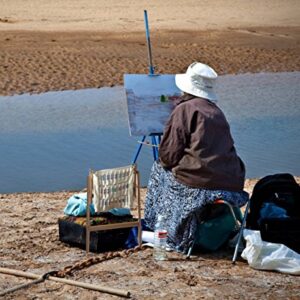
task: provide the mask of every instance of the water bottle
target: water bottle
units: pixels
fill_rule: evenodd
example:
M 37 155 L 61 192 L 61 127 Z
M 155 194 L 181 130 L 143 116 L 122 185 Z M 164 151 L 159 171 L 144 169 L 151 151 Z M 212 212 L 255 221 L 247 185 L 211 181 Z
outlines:
M 166 250 L 167 238 L 167 231 L 165 227 L 164 220 L 162 215 L 158 215 L 157 221 L 155 226 L 154 237 L 154 250 L 153 254 L 155 260 L 159 260 L 159 261 L 168 259 L 167 258 Z

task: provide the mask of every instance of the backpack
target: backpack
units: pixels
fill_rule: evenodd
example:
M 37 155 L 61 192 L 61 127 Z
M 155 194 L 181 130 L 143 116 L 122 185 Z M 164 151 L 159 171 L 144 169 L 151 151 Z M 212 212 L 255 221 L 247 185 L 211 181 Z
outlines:
M 250 199 L 250 210 L 246 222 L 246 228 L 254 230 L 260 230 L 262 239 L 266 241 L 277 243 L 281 243 L 298 252 L 300 252 L 300 187 L 297 183 L 292 175 L 287 173 L 281 173 L 279 174 L 269 175 L 259 180 L 254 187 L 252 195 Z

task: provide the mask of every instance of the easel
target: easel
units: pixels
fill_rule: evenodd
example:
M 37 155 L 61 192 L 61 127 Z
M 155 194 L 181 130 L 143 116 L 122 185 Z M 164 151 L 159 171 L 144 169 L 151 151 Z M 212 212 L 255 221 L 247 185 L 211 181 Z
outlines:
M 147 136 L 143 136 L 142 140 L 140 141 L 135 154 L 133 158 L 132 163 L 135 164 L 137 160 L 143 145 L 148 145 L 152 146 L 153 156 L 155 162 L 158 158 L 158 147 L 160 143 L 161 139 L 162 133 L 154 133 L 149 135 L 151 138 L 151 144 L 145 142 Z M 155 74 L 154 73 L 154 68 L 152 62 L 152 56 L 150 38 L 149 28 L 148 23 L 148 19 L 147 12 L 148 11 L 144 10 L 144 17 L 146 32 L 146 36 L 148 49 L 149 69 L 149 76 L 159 76 Z

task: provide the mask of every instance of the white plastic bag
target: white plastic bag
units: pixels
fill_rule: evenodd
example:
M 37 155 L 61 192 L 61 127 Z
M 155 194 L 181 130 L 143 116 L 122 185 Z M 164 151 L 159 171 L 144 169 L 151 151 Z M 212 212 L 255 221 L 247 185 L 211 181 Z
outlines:
M 142 231 L 142 241 L 146 242 L 147 243 L 153 244 L 154 242 L 154 232 L 146 231 Z
M 262 241 L 260 231 L 255 231 L 246 229 L 242 232 L 246 241 L 246 247 L 241 255 L 249 264 L 252 268 L 266 270 L 275 270 L 280 272 L 287 273 L 295 275 L 300 275 L 300 255 L 283 244 L 279 244 Z

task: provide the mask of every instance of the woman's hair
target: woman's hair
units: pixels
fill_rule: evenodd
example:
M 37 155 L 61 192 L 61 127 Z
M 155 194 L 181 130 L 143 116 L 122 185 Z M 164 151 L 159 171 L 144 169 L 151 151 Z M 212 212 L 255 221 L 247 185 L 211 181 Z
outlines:
M 188 93 L 184 92 L 182 96 L 181 97 L 182 100 L 185 101 L 189 100 L 196 97 L 197 96 L 192 95 Z

